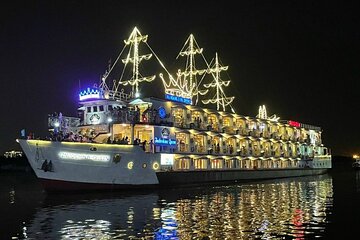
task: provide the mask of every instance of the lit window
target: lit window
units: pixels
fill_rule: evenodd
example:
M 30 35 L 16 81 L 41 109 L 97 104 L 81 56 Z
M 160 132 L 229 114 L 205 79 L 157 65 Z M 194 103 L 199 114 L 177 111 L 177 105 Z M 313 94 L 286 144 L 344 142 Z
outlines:
M 142 165 L 143 168 L 146 168 L 147 166 L 146 162 L 145 164 L 144 162 Z

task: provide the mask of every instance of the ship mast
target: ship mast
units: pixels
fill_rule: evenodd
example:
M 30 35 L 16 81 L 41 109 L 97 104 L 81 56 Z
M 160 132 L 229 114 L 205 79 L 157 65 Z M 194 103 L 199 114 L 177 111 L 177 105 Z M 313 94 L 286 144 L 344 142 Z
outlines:
M 140 43 L 146 43 L 148 35 L 142 35 L 139 30 L 135 27 L 132 32 L 128 39 L 129 40 L 124 40 L 125 45 L 130 47 L 129 53 L 125 59 L 122 59 L 122 61 L 125 65 L 125 66 L 129 63 L 133 65 L 132 68 L 132 78 L 128 80 L 119 81 L 119 84 L 126 86 L 127 85 L 132 85 L 132 96 L 139 97 L 139 83 L 146 81 L 146 82 L 150 82 L 155 79 L 155 75 L 146 77 L 142 76 L 139 71 L 139 66 L 142 60 L 149 60 L 152 56 L 152 54 L 139 55 L 139 47 Z
M 147 42 L 148 35 L 142 35 L 139 30 L 135 27 L 127 40 L 124 40 L 125 45 L 117 57 L 113 64 L 109 61 L 109 66 L 105 73 L 101 79 L 100 87 L 105 94 L 105 98 L 108 98 L 120 100 L 129 100 L 130 98 L 139 97 L 139 84 L 145 81 L 150 82 L 155 79 L 155 75 L 150 76 L 146 77 L 142 76 L 139 70 L 140 63 L 144 60 L 149 60 L 153 55 L 160 65 L 166 72 L 170 77 L 170 84 L 174 84 L 176 82 L 159 58 Z M 123 65 L 125 66 L 122 69 L 120 76 L 113 80 L 111 91 L 106 82 L 109 77 L 114 75 L 118 73 L 115 69 L 115 67 L 121 58 Z M 140 55 L 139 50 L 140 45 L 146 47 L 151 52 L 150 54 Z M 119 90 L 120 85 L 126 86 L 128 85 L 132 87 L 132 91 L 128 94 L 124 92 L 124 89 Z M 123 80 L 124 75 L 129 72 L 129 67 L 127 67 L 128 64 L 132 65 L 131 68 L 131 78 L 127 80 Z M 180 89 L 177 85 L 175 89 Z M 124 52 L 128 50 L 127 54 Z M 125 59 L 122 59 L 125 55 Z M 165 80 L 162 78 L 163 82 Z
M 203 50 L 204 49 L 197 46 L 194 47 L 194 43 L 195 39 L 192 33 L 189 37 L 185 44 L 188 43 L 188 47 L 184 51 L 180 51 L 179 55 L 176 57 L 183 56 L 187 56 L 187 61 L 188 63 L 186 67 L 185 71 L 181 72 L 181 71 L 177 73 L 181 76 L 184 76 L 184 81 L 186 81 L 186 76 L 190 77 L 189 78 L 189 83 L 188 87 L 191 89 L 195 89 L 197 86 L 196 75 L 201 75 L 206 71 L 202 70 L 197 70 L 195 67 L 195 55 L 198 54 L 202 54 Z
M 276 122 L 281 118 L 279 117 L 275 114 L 274 114 L 269 117 L 268 118 L 266 107 L 265 105 L 260 105 L 259 108 L 258 115 L 255 117 L 259 117 L 258 118 L 272 121 Z
M 216 89 L 216 93 L 213 98 L 204 100 L 202 100 L 203 105 L 204 104 L 215 104 L 216 102 L 217 110 L 220 110 L 221 107 L 224 112 L 226 110 L 226 106 L 230 105 L 233 101 L 235 97 L 227 97 L 224 92 L 223 87 L 223 86 L 227 87 L 230 83 L 230 81 L 223 81 L 220 76 L 220 72 L 228 70 L 228 66 L 222 66 L 219 62 L 218 58 L 218 54 L 216 53 L 214 64 L 209 68 L 209 72 L 211 73 L 213 77 L 213 81 L 212 82 L 208 84 L 203 84 L 206 89 L 214 88 Z M 234 112 L 232 108 L 230 109 Z
M 204 77 L 204 75 L 207 71 L 207 69 L 197 69 L 196 67 L 195 56 L 199 53 L 207 64 L 206 60 L 202 54 L 203 50 L 197 43 L 192 33 L 190 35 L 176 58 L 177 60 L 179 56 L 186 57 L 186 63 L 185 70 L 178 70 L 176 79 L 169 74 L 170 83 L 167 83 L 161 74 L 160 76 L 162 79 L 165 89 L 165 93 L 174 95 L 185 98 L 192 100 L 192 98 L 196 95 L 195 104 L 197 104 L 198 100 L 198 94 L 202 95 L 206 94 L 207 90 L 199 90 L 199 86 Z M 198 76 L 202 76 L 200 80 L 198 80 Z
M 195 55 L 200 54 L 207 65 L 206 60 L 202 53 L 203 49 L 197 43 L 193 34 L 190 34 L 183 47 L 179 53 L 177 57 L 182 56 L 182 57 L 187 56 L 186 66 L 184 71 L 178 70 L 177 76 L 181 81 L 181 78 L 184 86 L 185 86 L 185 90 L 191 98 L 196 97 L 195 104 L 197 104 L 199 95 L 203 95 L 207 93 L 207 90 L 199 90 L 199 86 L 204 77 L 204 75 L 207 71 L 207 69 L 196 69 Z M 200 80 L 198 80 L 198 76 L 202 76 Z

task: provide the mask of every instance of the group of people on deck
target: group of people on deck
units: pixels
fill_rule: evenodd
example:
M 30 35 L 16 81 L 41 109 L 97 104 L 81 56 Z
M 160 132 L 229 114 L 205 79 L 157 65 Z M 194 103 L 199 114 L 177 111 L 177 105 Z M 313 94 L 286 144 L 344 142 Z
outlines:
M 113 140 L 112 141 L 110 137 L 108 137 L 107 142 L 107 144 L 129 144 L 129 139 L 126 135 L 126 137 L 121 138 L 123 139 L 117 138 Z
M 92 133 L 89 135 L 91 136 L 86 136 L 79 134 L 74 134 L 73 132 L 65 133 L 65 135 L 62 131 L 58 132 L 53 131 L 55 132 L 50 132 L 50 136 L 48 136 L 47 135 L 46 140 L 53 141 L 57 141 L 76 142 L 94 142 L 93 137 L 91 137 L 95 135 L 96 134 Z
M 135 138 L 134 141 L 133 145 L 141 145 L 144 151 L 149 152 L 155 152 L 154 143 L 152 138 L 148 144 L 147 140 L 142 141 L 138 138 Z M 119 138 L 115 139 L 114 138 L 113 142 L 109 136 L 106 143 L 109 144 L 129 144 L 129 138 L 126 136 L 120 140 Z M 147 149 L 147 146 L 149 146 L 149 149 Z

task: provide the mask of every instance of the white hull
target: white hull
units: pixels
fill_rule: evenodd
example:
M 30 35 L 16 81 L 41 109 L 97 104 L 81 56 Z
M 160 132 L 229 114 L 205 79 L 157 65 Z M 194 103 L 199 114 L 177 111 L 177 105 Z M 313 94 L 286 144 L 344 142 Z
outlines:
M 127 145 L 92 144 L 88 143 L 53 142 L 30 140 L 19 140 L 21 146 L 24 151 L 33 170 L 38 178 L 43 179 L 73 182 L 83 183 L 100 184 L 131 185 L 151 185 L 159 183 L 155 172 L 151 167 L 157 155 L 145 153 L 139 146 Z M 78 155 L 73 156 L 67 153 L 82 154 L 86 154 L 92 156 L 109 156 L 108 160 L 102 159 L 75 159 Z M 45 159 L 52 162 L 52 171 L 45 171 L 41 168 Z M 113 162 L 113 156 L 120 153 L 121 159 L 118 163 Z M 130 161 L 134 162 L 132 169 L 127 168 Z M 148 164 L 146 168 L 142 167 L 144 163 Z M 92 149 L 96 148 L 96 151 L 89 150 Z M 137 159 L 132 158 L 137 155 Z
M 86 143 L 56 142 L 33 140 L 18 140 L 25 153 L 36 175 L 42 182 L 46 190 L 67 190 L 90 189 L 103 189 L 132 188 L 159 185 L 192 184 L 212 182 L 219 182 L 245 180 L 253 180 L 277 178 L 302 176 L 322 174 L 326 172 L 328 167 L 318 167 L 275 169 L 226 169 L 167 171 L 154 170 L 154 164 L 160 164 L 160 153 L 147 153 L 142 150 L 140 146 L 131 145 L 98 144 Z M 42 167 L 45 160 L 53 162 L 51 171 L 45 171 Z M 114 156 L 118 154 L 121 158 L 118 163 L 114 162 Z M 132 168 L 129 167 L 129 162 L 132 162 Z

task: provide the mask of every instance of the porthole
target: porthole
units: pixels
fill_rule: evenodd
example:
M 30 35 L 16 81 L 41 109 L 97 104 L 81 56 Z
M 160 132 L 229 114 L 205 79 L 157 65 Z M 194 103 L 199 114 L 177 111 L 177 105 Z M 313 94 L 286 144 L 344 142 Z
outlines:
M 155 162 L 154 162 L 152 167 L 153 167 L 154 170 L 158 170 L 159 168 L 159 163 Z
M 133 167 L 133 162 L 132 161 L 127 164 L 128 169 L 130 169 L 130 171 Z
M 147 166 L 146 162 L 145 164 L 144 162 L 142 165 L 143 168 L 146 168 Z
M 121 158 L 120 154 L 115 154 L 113 158 L 113 162 L 116 163 L 116 164 L 120 162 Z

